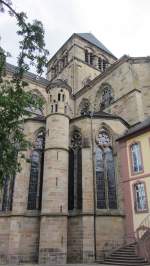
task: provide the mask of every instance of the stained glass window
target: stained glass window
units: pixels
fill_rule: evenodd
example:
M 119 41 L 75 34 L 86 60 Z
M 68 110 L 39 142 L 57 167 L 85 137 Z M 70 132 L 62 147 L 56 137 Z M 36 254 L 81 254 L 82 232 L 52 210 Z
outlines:
M 105 209 L 106 207 L 106 199 L 105 201 L 106 195 L 105 184 L 104 167 L 104 154 L 103 150 L 98 147 L 96 149 L 96 178 L 97 194 L 97 208 L 101 209 Z
M 81 139 L 81 135 L 79 131 L 77 130 L 75 130 L 73 136 L 71 140 L 71 145 L 69 157 L 69 186 L 68 191 L 69 195 L 68 206 L 69 210 L 78 209 L 82 209 L 82 150 L 81 146 L 82 142 Z
M 2 206 L 1 210 L 4 211 L 11 211 L 12 209 L 13 197 L 14 183 L 15 177 L 10 177 L 8 176 L 4 178 L 3 182 L 2 197 Z
M 116 185 L 115 176 L 115 169 L 113 153 L 111 146 L 111 143 L 110 138 L 108 134 L 105 129 L 102 129 L 99 133 L 97 143 L 98 144 L 96 148 L 96 178 L 97 198 L 97 208 L 100 209 L 117 209 Z
M 32 113 L 38 115 L 43 116 L 43 109 L 39 107 L 35 107 L 31 105 L 31 106 L 28 107 L 27 110 Z M 34 94 L 32 96 L 33 101 L 36 102 L 38 97 L 38 95 Z
M 34 149 L 31 156 L 31 160 L 30 179 L 29 185 L 28 200 L 28 205 L 27 207 L 29 210 L 40 209 L 41 203 L 42 184 L 43 180 L 43 161 L 44 137 L 44 132 L 40 132 L 37 137 L 35 142 Z
M 116 209 L 117 207 L 116 190 L 115 174 L 115 170 L 113 154 L 112 149 L 110 147 L 106 147 L 104 150 L 105 156 L 104 154 L 105 159 L 106 169 L 107 180 L 108 190 L 108 205 L 110 209 Z

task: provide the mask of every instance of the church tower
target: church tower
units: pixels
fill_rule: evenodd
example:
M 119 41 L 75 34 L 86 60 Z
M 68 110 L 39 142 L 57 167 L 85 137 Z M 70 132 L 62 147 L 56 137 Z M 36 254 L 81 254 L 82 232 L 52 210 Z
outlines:
M 50 60 L 48 63 L 47 77 L 51 82 L 57 79 L 61 79 L 66 81 L 71 87 L 74 95 L 83 87 L 89 84 L 90 81 L 97 77 L 101 73 L 106 71 L 107 68 L 115 62 L 117 58 L 91 33 L 74 33 L 57 52 Z
M 40 236 L 39 257 L 39 263 L 61 264 L 59 263 L 65 264 L 67 259 L 67 228 L 68 206 L 68 166 L 69 126 L 68 105 L 69 101 L 69 97 L 71 93 L 71 89 L 66 83 L 61 80 L 56 80 L 55 82 L 51 83 L 47 90 L 48 92 L 48 100 L 46 124 L 46 132 L 45 155 L 44 169 L 43 186 L 43 192 L 41 216 Z

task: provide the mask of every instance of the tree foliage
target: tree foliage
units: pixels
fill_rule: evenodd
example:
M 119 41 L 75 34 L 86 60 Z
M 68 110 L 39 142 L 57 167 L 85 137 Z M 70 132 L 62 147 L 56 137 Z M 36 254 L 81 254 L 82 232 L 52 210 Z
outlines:
M 18 152 L 23 155 L 22 151 L 28 147 L 29 143 L 25 138 L 23 130 L 23 121 L 25 117 L 28 117 L 32 114 L 28 111 L 30 107 L 37 108 L 41 107 L 44 103 L 40 97 L 33 97 L 32 93 L 24 89 L 28 84 L 24 80 L 24 76 L 25 72 L 29 70 L 31 66 L 35 66 L 38 75 L 41 75 L 43 73 L 43 69 L 46 65 L 48 52 L 45 48 L 44 35 L 44 31 L 42 23 L 38 20 L 34 20 L 33 23 L 28 22 L 26 14 L 23 12 L 17 13 L 13 8 L 12 2 L 9 0 L 0 0 L 0 12 L 3 13 L 7 10 L 10 16 L 15 16 L 18 27 L 17 33 L 20 37 L 19 46 L 18 65 L 14 74 L 11 79 L 8 80 L 5 76 L 6 73 L 5 68 L 6 64 L 6 60 L 8 53 L 0 46 L 0 183 L 2 183 L 4 176 L 11 176 L 16 174 L 16 172 L 21 170 L 21 166 L 17 158 Z

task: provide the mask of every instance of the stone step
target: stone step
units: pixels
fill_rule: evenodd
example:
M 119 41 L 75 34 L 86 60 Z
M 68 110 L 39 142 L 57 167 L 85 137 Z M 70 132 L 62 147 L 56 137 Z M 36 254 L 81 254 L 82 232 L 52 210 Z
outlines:
M 127 262 L 123 263 L 125 262 L 120 263 L 122 262 L 110 261 L 106 261 L 102 263 L 105 265 L 105 264 L 107 265 L 111 265 L 115 266 L 113 265 L 118 266 L 116 265 L 120 266 L 118 265 L 123 266 L 148 266 L 149 264 L 150 263 L 144 262 L 145 263 L 141 262 L 138 262 L 130 264 L 132 263 L 131 262 Z
M 110 261 L 124 262 L 129 262 L 129 261 L 133 263 L 136 262 L 134 263 L 139 262 L 144 262 L 146 261 L 142 258 L 138 259 L 136 258 L 132 259 L 128 258 L 124 259 L 125 258 L 120 258 L 116 257 L 118 258 L 112 258 L 110 257 L 105 260 Z
M 116 251 L 112 253 L 114 254 L 118 255 L 116 254 L 123 255 L 132 255 L 130 256 L 135 255 L 136 255 L 136 252 L 128 252 L 120 251 Z
M 132 247 L 125 247 L 123 248 L 118 249 L 121 250 L 125 250 L 134 251 L 135 249 L 135 247 L 130 248 Z
M 133 245 L 125 246 L 113 252 L 110 256 L 105 259 L 104 264 L 114 265 L 131 266 L 140 266 L 149 265 L 146 261 L 145 263 L 145 259 L 136 255 L 135 246 L 135 244 L 131 244 Z
M 122 256 L 113 254 L 109 256 L 111 257 L 108 257 L 114 259 L 114 258 L 128 260 L 139 260 L 143 261 L 145 259 L 141 257 L 137 257 L 136 255 L 132 256 Z

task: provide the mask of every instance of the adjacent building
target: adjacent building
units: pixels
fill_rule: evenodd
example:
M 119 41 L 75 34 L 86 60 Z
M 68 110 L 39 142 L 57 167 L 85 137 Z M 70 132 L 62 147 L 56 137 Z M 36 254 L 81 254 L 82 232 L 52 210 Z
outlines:
M 149 231 L 150 221 L 150 213 L 149 209 L 150 205 L 150 165 L 149 161 L 150 155 L 150 118 L 148 118 L 142 122 L 137 124 L 129 129 L 124 135 L 118 139 L 119 143 L 120 163 L 120 167 L 122 179 L 122 186 L 124 194 L 124 204 L 125 216 L 126 232 L 132 239 L 135 235 L 140 238 L 147 232 Z

